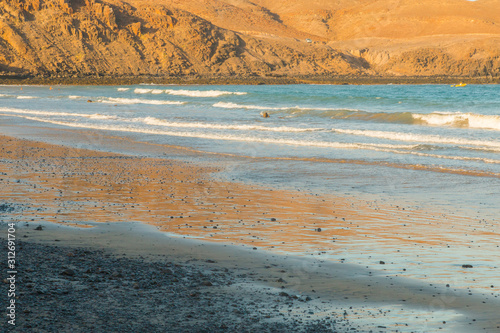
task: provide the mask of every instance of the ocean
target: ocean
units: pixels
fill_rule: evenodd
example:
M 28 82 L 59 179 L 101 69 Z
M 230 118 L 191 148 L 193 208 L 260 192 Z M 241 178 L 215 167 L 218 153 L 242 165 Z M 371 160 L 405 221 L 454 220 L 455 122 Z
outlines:
M 496 85 L 469 85 L 457 88 L 446 85 L 387 85 L 365 86 L 339 85 L 271 85 L 255 86 L 233 85 L 137 85 L 131 86 L 0 86 L 0 124 L 19 127 L 87 131 L 158 145 L 178 146 L 203 153 L 198 160 L 209 165 L 224 164 L 223 171 L 213 176 L 222 179 L 323 195 L 332 194 L 401 209 L 430 212 L 399 221 L 392 217 L 386 222 L 383 214 L 369 220 L 379 232 L 369 238 L 353 233 L 338 236 L 335 241 L 337 248 L 321 257 L 326 260 L 342 260 L 361 265 L 368 265 L 381 256 L 392 263 L 382 274 L 401 274 L 405 266 L 416 268 L 406 277 L 443 284 L 450 280 L 457 288 L 471 288 L 485 293 L 500 292 L 500 277 L 498 273 L 500 178 L 500 87 Z M 275 243 L 273 250 L 311 255 L 323 247 L 331 250 L 331 240 L 315 236 L 285 246 Z M 410 234 L 417 237 L 414 243 L 401 242 L 392 232 L 413 223 L 416 229 Z M 54 138 L 50 142 L 100 150 L 113 149 L 101 147 L 99 141 L 77 142 Z M 462 264 L 473 264 L 476 270 L 464 272 Z M 189 236 L 189 231 L 181 230 L 180 235 Z M 142 154 L 134 149 L 131 154 Z

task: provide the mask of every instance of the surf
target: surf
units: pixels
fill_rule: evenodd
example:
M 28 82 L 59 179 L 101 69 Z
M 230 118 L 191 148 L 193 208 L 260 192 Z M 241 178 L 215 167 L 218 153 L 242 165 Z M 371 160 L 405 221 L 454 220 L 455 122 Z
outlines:
M 159 89 L 139 88 L 134 89 L 134 93 L 139 94 L 160 94 L 164 93 L 169 95 L 190 97 L 201 98 L 219 97 L 226 95 L 246 95 L 246 92 L 237 92 L 217 90 L 197 90 L 175 89 Z

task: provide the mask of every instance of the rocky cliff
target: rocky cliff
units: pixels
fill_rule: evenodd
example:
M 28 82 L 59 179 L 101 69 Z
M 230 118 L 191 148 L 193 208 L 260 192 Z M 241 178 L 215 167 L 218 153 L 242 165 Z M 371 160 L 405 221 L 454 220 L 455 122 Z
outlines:
M 49 77 L 116 76 L 132 75 L 175 76 L 189 75 L 230 77 L 359 75 L 419 75 L 500 76 L 500 19 L 497 14 L 500 7 L 498 0 L 484 0 L 479 4 L 464 1 L 460 6 L 451 6 L 452 0 L 436 3 L 427 0 L 429 8 L 406 0 L 307 1 L 301 0 L 252 0 L 31 0 L 1 0 L 0 5 L 0 72 Z

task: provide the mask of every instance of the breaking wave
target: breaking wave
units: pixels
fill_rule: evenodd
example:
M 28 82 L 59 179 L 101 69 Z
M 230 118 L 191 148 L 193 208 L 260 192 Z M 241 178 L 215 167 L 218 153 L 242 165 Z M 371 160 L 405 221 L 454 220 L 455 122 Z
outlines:
M 229 109 L 233 109 L 264 110 L 273 110 L 280 111 L 280 110 L 284 111 L 289 110 L 294 111 L 299 113 L 303 111 L 305 115 L 309 111 L 334 111 L 332 112 L 342 111 L 355 112 L 359 110 L 331 108 L 317 108 L 294 106 L 272 107 L 268 106 L 250 105 L 244 105 L 231 102 L 219 102 L 214 104 L 213 103 L 213 107 Z M 315 114 L 311 112 L 310 115 Z
M 232 92 L 228 91 L 210 90 L 206 91 L 194 90 L 178 90 L 168 89 L 164 92 L 171 95 L 181 96 L 196 97 L 217 97 L 225 95 L 245 95 L 248 93 L 244 92 Z
M 139 99 L 119 98 L 107 98 L 103 99 L 97 100 L 102 103 L 115 104 L 140 104 L 161 105 L 182 105 L 186 102 L 176 101 L 152 100 L 144 99 Z
M 337 129 L 335 128 L 331 131 L 342 134 L 362 136 L 375 138 L 411 142 L 418 142 L 440 144 L 465 145 L 492 148 L 490 149 L 500 150 L 500 141 L 473 140 L 449 137 L 445 137 L 437 135 L 424 135 L 420 134 L 396 132 L 382 131 L 359 130 Z
M 225 95 L 246 95 L 246 92 L 237 92 L 214 90 L 206 90 L 208 91 L 202 90 L 168 89 L 162 90 L 164 89 L 154 89 L 136 88 L 133 93 L 140 94 L 159 94 L 163 93 L 171 95 L 179 96 L 196 97 L 204 98 L 211 97 L 219 97 Z
M 206 129 L 229 130 L 237 130 L 250 131 L 255 130 L 259 131 L 280 132 L 307 132 L 323 130 L 322 128 L 301 128 L 284 126 L 270 127 L 272 126 L 250 125 L 239 125 L 233 124 L 229 125 L 217 124 L 202 123 L 198 122 L 191 123 L 181 122 L 174 122 L 156 118 L 154 117 L 147 117 L 145 118 L 137 118 L 132 121 L 139 121 L 149 125 L 170 127 L 183 128 L 197 128 Z
M 500 116 L 492 115 L 482 115 L 470 113 L 461 113 L 459 112 L 453 113 L 435 112 L 430 114 L 413 114 L 416 123 L 422 123 L 426 125 L 437 126 L 447 126 L 460 127 L 484 129 L 500 130 Z
M 229 102 L 220 102 L 213 104 L 213 107 L 221 108 L 234 109 L 262 110 L 275 111 L 286 111 L 293 117 L 306 116 L 328 118 L 342 120 L 350 120 L 380 122 L 403 124 L 410 124 L 431 126 L 454 127 L 458 127 L 478 129 L 500 130 L 500 116 L 496 115 L 482 115 L 478 114 L 457 112 L 453 113 L 439 112 L 435 112 L 428 114 L 422 114 L 410 112 L 373 112 L 355 109 L 335 108 L 316 108 L 296 106 L 293 107 L 289 106 L 278 107 L 274 106 L 246 105 Z

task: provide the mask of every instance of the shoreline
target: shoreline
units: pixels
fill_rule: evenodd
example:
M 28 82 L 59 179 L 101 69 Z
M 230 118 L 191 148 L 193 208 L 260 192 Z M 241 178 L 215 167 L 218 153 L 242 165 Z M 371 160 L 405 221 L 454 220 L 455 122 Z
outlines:
M 445 328 L 454 329 L 458 327 L 495 329 L 498 301 L 476 292 L 471 296 L 467 290 L 447 287 L 387 274 L 381 265 L 366 267 L 324 259 L 320 256 L 305 258 L 289 252 L 285 255 L 272 252 L 273 244 L 291 237 L 317 235 L 315 214 L 322 216 L 325 197 L 214 180 L 210 174 L 214 169 L 176 160 L 133 156 L 60 146 L 2 136 L 0 156 L 3 210 L 0 214 L 4 222 L 14 221 L 18 226 L 18 237 L 24 241 L 49 245 L 42 253 L 68 252 L 65 247 L 75 246 L 92 250 L 105 250 L 125 258 L 145 260 L 154 255 L 178 265 L 193 261 L 245 277 L 233 280 L 236 285 L 244 284 L 246 292 L 238 297 L 243 302 L 236 307 L 243 308 L 256 301 L 248 298 L 254 290 L 260 290 L 258 296 L 269 291 L 262 306 L 266 309 L 284 303 L 299 320 L 290 326 L 306 330 L 310 317 L 312 325 L 331 325 L 333 320 L 352 327 L 364 326 L 368 330 L 377 328 L 366 323 L 381 321 L 393 330 L 405 322 L 412 331 L 421 328 L 423 317 L 436 328 L 447 320 Z M 337 214 L 366 220 L 373 211 L 359 203 L 337 197 L 339 209 Z M 69 278 L 60 276 L 65 267 L 51 272 L 63 287 L 58 288 L 71 297 L 76 297 Z M 267 234 L 267 240 L 258 234 L 254 240 L 243 242 L 231 233 L 263 229 Z M 213 236 L 213 242 L 182 239 L 183 235 L 192 237 L 209 229 Z M 225 295 L 230 291 L 222 289 L 213 303 L 227 302 Z M 265 319 L 280 318 L 285 308 L 280 307 L 280 312 L 264 314 Z M 184 267 L 188 276 L 201 268 L 197 265 Z M 91 271 L 77 284 L 87 286 L 83 280 L 97 278 Z M 132 284 L 124 296 L 133 298 L 136 291 Z M 390 311 L 402 312 L 401 316 L 388 318 Z M 157 230 L 178 234 L 177 239 Z M 197 303 L 203 310 L 208 310 L 210 306 Z M 261 309 L 257 305 L 253 310 L 256 315 Z M 161 288 L 150 287 L 161 295 Z M 36 275 L 36 266 L 28 268 Z M 395 217 L 412 214 L 407 211 Z M 91 265 L 93 258 L 89 258 L 86 265 Z M 223 282 L 232 277 L 220 277 Z M 305 222 L 305 216 L 314 221 Z M 325 229 L 322 234 L 332 232 Z M 39 224 L 42 230 L 35 230 Z M 185 307 L 194 306 L 188 302 Z
M 135 223 L 101 224 L 92 229 L 76 230 L 72 227 L 43 223 L 37 225 L 20 223 L 16 231 L 18 253 L 18 311 L 23 310 L 17 318 L 16 328 L 29 329 L 34 332 L 53 331 L 84 332 L 91 329 L 127 332 L 136 332 L 147 327 L 154 331 L 198 331 L 225 332 L 234 330 L 281 331 L 312 330 L 320 332 L 339 331 L 339 327 L 358 329 L 337 309 L 328 308 L 316 295 L 294 295 L 291 290 L 278 286 L 284 284 L 280 270 L 284 267 L 265 259 L 261 259 L 234 248 L 227 250 L 218 245 L 166 237 L 157 233 L 153 228 Z M 44 313 L 50 304 L 51 316 Z M 309 314 L 319 309 L 323 310 L 314 316 Z M 309 316 L 296 314 L 300 310 Z M 286 311 L 292 306 L 294 313 Z M 72 311 L 65 310 L 72 304 Z
M 453 332 L 469 332 L 473 329 L 494 329 L 495 322 L 484 318 L 495 318 L 495 308 L 485 303 L 480 295 L 469 296 L 467 291 L 447 288 L 389 276 L 347 263 L 332 263 L 317 259 L 276 254 L 244 247 L 168 237 L 157 232 L 154 228 L 135 223 L 100 223 L 91 228 L 81 229 L 44 222 L 19 224 L 16 231 L 19 267 L 18 304 L 25 312 L 18 316 L 18 327 L 47 329 L 56 327 L 60 330 L 82 332 L 89 328 L 110 329 L 108 310 L 121 325 L 130 324 L 124 331 L 131 332 L 145 325 L 164 331 L 174 331 L 180 326 L 191 331 L 203 331 L 208 328 L 216 332 L 250 327 L 254 330 L 337 332 L 367 332 L 380 328 L 390 331 L 411 332 L 426 327 L 430 330 L 449 329 Z M 44 302 L 49 303 L 54 315 L 48 318 L 44 311 Z M 391 312 L 399 312 L 407 317 L 396 320 L 388 318 Z M 69 304 L 75 304 L 72 313 L 63 311 Z M 149 321 L 141 312 L 150 318 L 163 318 L 160 324 L 156 319 Z M 116 299 L 131 305 L 115 305 Z M 94 298 L 101 300 L 99 305 L 92 305 Z
M 500 77 L 493 77 L 489 76 L 483 77 L 449 76 L 355 76 L 351 75 L 347 76 L 340 75 L 324 76 L 299 76 L 295 77 L 277 76 L 265 76 L 267 77 L 256 76 L 212 77 L 208 76 L 157 76 L 149 75 L 127 76 L 114 76 L 58 77 L 35 77 L 27 75 L 0 75 L 0 85 L 122 85 L 148 84 L 197 85 L 274 85 L 307 84 L 352 85 L 377 85 L 398 84 L 402 85 L 435 84 L 456 84 L 461 82 L 469 84 L 500 84 Z

